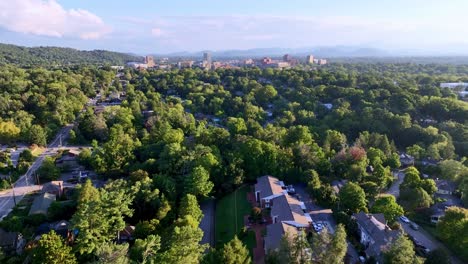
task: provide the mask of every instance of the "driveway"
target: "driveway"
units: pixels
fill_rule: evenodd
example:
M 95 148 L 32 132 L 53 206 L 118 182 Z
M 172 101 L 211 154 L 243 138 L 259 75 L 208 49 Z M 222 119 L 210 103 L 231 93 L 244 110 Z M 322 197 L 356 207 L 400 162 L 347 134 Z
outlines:
M 386 193 L 394 196 L 398 199 L 400 192 L 400 188 L 399 188 L 403 181 L 405 177 L 405 175 L 404 171 L 400 171 L 402 170 L 395 172 L 393 172 L 393 175 L 397 178 L 396 182 L 395 180 L 389 189 L 388 189 Z
M 204 234 L 202 239 L 200 243 L 203 244 L 208 244 L 212 247 L 216 246 L 215 245 L 214 232 L 215 225 L 214 221 L 215 217 L 215 201 L 214 199 L 209 199 L 200 203 L 200 207 L 204 215 L 200 223 L 199 227 L 203 230 Z
M 295 184 L 294 188 L 296 192 L 299 196 L 299 200 L 303 201 L 305 206 L 311 217 L 314 222 L 322 222 L 328 227 L 330 232 L 333 233 L 336 228 L 336 223 L 333 217 L 330 209 L 326 209 L 321 207 L 314 203 L 307 191 L 306 185 L 302 184 Z M 359 255 L 353 245 L 347 241 L 348 246 L 347 253 L 348 258 L 347 259 L 347 263 L 357 263 L 359 260 Z

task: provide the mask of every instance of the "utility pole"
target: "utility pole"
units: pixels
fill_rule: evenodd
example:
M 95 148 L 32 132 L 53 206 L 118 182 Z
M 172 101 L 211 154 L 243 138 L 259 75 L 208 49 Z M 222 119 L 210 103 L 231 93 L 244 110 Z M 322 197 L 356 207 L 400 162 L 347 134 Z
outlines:
M 15 207 L 17 204 L 16 205 L 16 200 L 14 186 L 11 181 L 11 171 L 9 174 L 9 181 L 12 188 L 13 199 Z

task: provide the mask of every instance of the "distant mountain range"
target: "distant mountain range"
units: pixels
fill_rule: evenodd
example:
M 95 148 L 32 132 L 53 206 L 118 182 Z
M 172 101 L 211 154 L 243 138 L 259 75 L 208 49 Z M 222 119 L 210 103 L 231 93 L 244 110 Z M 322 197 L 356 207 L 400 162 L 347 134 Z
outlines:
M 101 50 L 84 51 L 70 48 L 54 47 L 25 47 L 8 44 L 0 44 L 0 64 L 15 64 L 25 66 L 40 65 L 47 66 L 68 65 L 83 64 L 102 65 L 106 64 L 117 65 L 122 65 L 129 61 L 143 61 L 143 57 L 124 53 Z
M 232 58 L 261 57 L 265 56 L 276 57 L 282 56 L 285 54 L 289 54 L 293 56 L 306 56 L 310 54 L 320 58 L 347 58 L 378 57 L 382 58 L 387 57 L 449 57 L 468 56 L 467 45 L 455 44 L 448 47 L 438 47 L 415 49 L 381 49 L 369 47 L 353 46 L 323 46 L 315 47 L 293 48 L 260 48 L 241 50 L 231 50 L 211 51 L 212 57 L 219 58 Z M 157 57 L 184 57 L 201 58 L 204 51 L 199 51 L 195 52 L 183 52 L 165 53 L 153 54 Z
M 344 46 L 338 46 L 334 47 L 327 47 L 305 48 L 261 48 L 242 50 L 211 51 L 212 56 L 217 58 L 236 57 L 257 57 L 268 56 L 275 57 L 282 56 L 285 54 L 289 54 L 295 56 L 306 56 L 311 54 L 317 57 L 382 57 L 391 55 L 386 51 L 373 48 L 352 47 Z M 158 57 L 164 56 L 171 57 L 201 57 L 204 51 L 200 51 L 198 52 L 179 52 L 164 54 L 153 54 Z
M 332 47 L 286 48 L 261 48 L 242 50 L 234 50 L 210 51 L 214 59 L 241 58 L 257 58 L 267 56 L 275 58 L 283 56 L 285 54 L 289 54 L 297 58 L 303 58 L 310 54 L 317 58 L 329 58 L 336 62 L 384 62 L 401 63 L 405 62 L 422 63 L 437 63 L 464 64 L 468 63 L 468 57 L 466 53 L 463 53 L 463 46 L 458 47 L 454 45 L 453 49 L 438 49 L 433 52 L 426 50 L 387 50 L 372 48 L 349 46 L 336 46 Z M 58 47 L 26 47 L 0 43 L 0 64 L 15 64 L 23 66 L 32 66 L 36 65 L 47 66 L 57 66 L 82 64 L 99 65 L 122 65 L 130 61 L 143 62 L 143 56 L 127 53 L 102 50 L 93 50 L 89 51 L 70 48 Z M 157 57 L 186 58 L 191 58 L 197 60 L 202 58 L 204 51 L 196 52 L 182 52 L 153 54 Z

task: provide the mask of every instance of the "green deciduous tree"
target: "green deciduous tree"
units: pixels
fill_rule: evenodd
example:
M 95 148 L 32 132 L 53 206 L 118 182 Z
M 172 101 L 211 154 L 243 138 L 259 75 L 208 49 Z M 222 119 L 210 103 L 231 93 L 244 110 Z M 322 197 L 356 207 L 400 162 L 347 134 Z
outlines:
M 364 190 L 358 185 L 352 182 L 348 182 L 340 191 L 339 196 L 340 206 L 339 204 L 341 210 L 351 213 L 357 213 L 361 211 L 367 212 L 367 205 L 366 196 Z
M 185 192 L 197 196 L 201 196 L 205 197 L 208 196 L 214 186 L 210 180 L 209 173 L 206 169 L 201 166 L 196 166 L 198 167 L 193 168 L 192 172 L 186 176 L 185 181 Z
M 42 235 L 41 239 L 38 242 L 38 246 L 33 250 L 32 259 L 32 263 L 36 264 L 73 264 L 78 263 L 75 257 L 71 251 L 71 247 L 65 245 L 61 237 L 52 230 L 50 233 Z
M 383 213 L 385 217 L 386 220 L 390 222 L 394 222 L 396 218 L 396 217 L 400 216 L 404 214 L 403 208 L 397 203 L 395 198 L 392 194 L 387 196 L 382 196 L 376 199 L 376 200 L 371 210 L 372 213 Z
M 400 195 L 399 199 L 400 203 L 406 211 L 412 211 L 416 209 L 428 208 L 432 203 L 433 202 L 431 197 L 425 190 L 420 187 L 418 187 L 414 189 L 404 189 L 400 191 Z
M 388 249 L 384 251 L 384 263 L 393 264 L 411 264 L 422 263 L 416 255 L 414 249 L 412 242 L 405 236 L 401 235 L 399 238 L 394 241 Z
M 436 229 L 438 234 L 442 241 L 446 243 L 456 252 L 465 259 L 468 259 L 468 241 L 465 235 L 461 235 L 467 233 L 468 227 L 468 209 L 463 208 L 459 207 L 449 207 L 445 212 L 445 216 L 441 218 L 437 225 Z
M 194 195 L 188 194 L 182 198 L 179 208 L 179 217 L 183 217 L 187 215 L 189 215 L 193 217 L 198 223 L 202 220 L 203 214 L 200 208 L 196 198 Z
M 16 126 L 14 122 L 8 121 L 4 122 L 6 121 L 1 122 L 0 120 L 0 143 L 5 144 L 11 143 L 17 140 L 19 137 L 21 130 Z
M 451 264 L 450 256 L 449 255 L 444 249 L 438 248 L 439 249 L 435 249 L 429 252 L 425 261 L 424 264 Z
M 185 225 L 183 226 L 176 226 L 173 231 L 170 238 L 169 243 L 169 248 L 158 257 L 157 262 L 162 263 L 187 264 L 196 264 L 200 262 L 202 256 L 202 252 L 206 249 L 205 245 L 199 245 L 203 235 L 203 231 L 197 227 L 189 225 Z

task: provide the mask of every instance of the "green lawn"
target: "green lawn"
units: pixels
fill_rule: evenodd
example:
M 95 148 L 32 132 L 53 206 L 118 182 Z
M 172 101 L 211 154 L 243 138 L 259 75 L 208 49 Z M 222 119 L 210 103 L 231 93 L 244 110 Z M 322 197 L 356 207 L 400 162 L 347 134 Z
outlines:
M 218 200 L 216 206 L 216 218 L 215 233 L 216 243 L 218 247 L 228 242 L 237 234 L 238 236 L 244 225 L 244 216 L 250 214 L 251 210 L 251 206 L 246 198 L 247 194 L 250 189 L 250 186 L 243 186 L 232 193 Z M 251 240 L 250 231 L 244 239 Z M 255 237 L 253 240 L 253 245 L 255 245 Z M 245 244 L 248 241 L 244 241 Z

